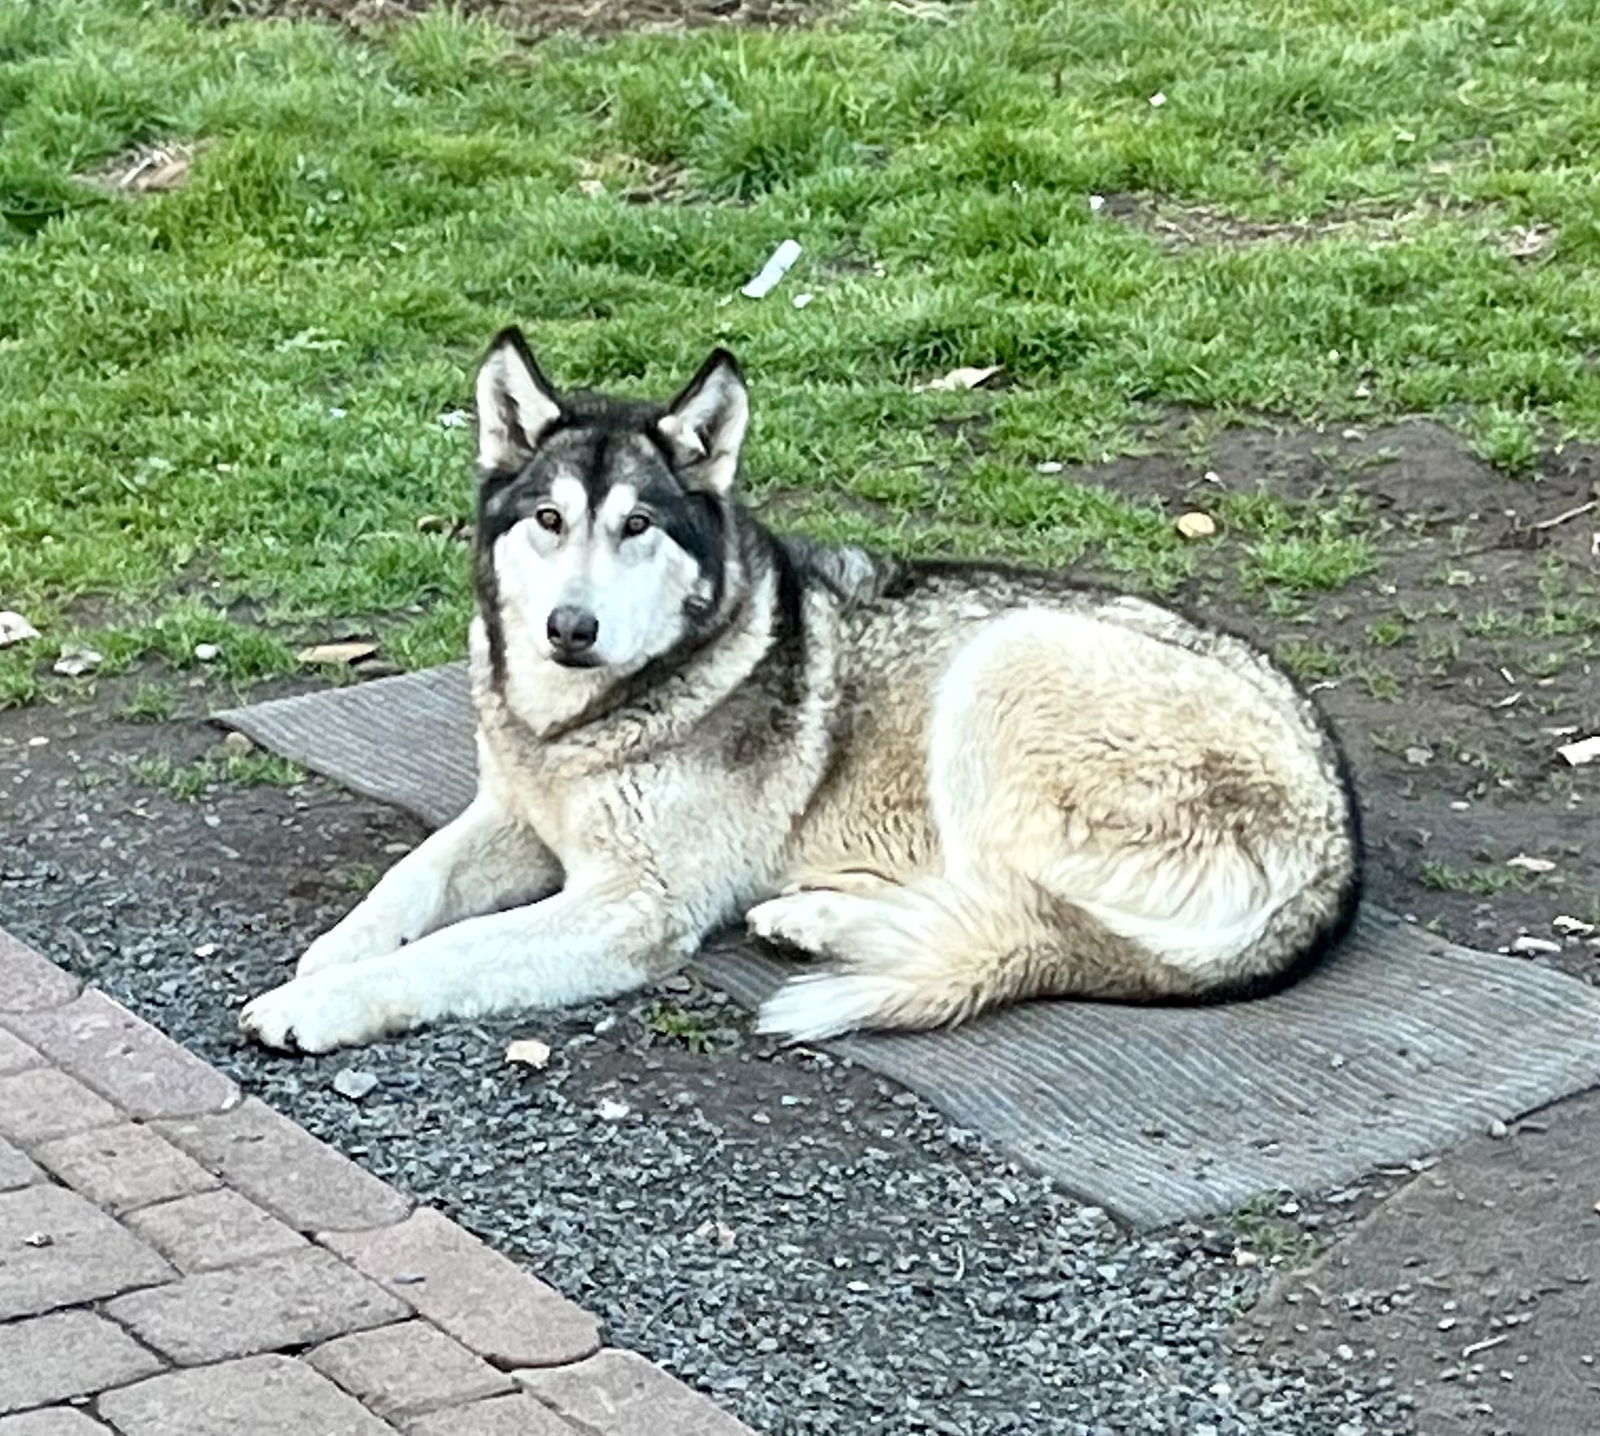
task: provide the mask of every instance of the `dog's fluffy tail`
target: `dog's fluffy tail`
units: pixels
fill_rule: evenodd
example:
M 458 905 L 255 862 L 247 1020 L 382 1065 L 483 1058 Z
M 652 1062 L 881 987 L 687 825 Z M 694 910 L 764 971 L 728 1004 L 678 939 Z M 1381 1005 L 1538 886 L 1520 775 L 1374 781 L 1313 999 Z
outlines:
M 1156 996 L 1162 984 L 1145 949 L 1109 930 L 1077 906 L 1061 902 L 1029 883 L 1026 892 L 974 894 L 943 880 L 924 880 L 868 897 L 832 893 L 808 895 L 847 907 L 839 926 L 846 939 L 823 947 L 836 966 L 791 979 L 761 1007 L 757 1029 L 797 1040 L 817 1040 L 857 1029 L 923 1029 L 958 1024 L 993 1006 L 1051 992 L 1122 998 Z

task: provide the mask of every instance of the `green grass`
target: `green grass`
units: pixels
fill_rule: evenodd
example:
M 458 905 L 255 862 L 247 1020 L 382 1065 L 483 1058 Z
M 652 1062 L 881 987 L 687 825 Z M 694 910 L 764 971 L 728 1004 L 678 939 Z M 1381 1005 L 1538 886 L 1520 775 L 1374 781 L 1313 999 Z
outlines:
M 1491 897 L 1506 891 L 1526 891 L 1532 884 L 1521 870 L 1502 867 L 1465 868 L 1431 860 L 1423 863 L 1419 872 L 1419 879 L 1424 886 L 1440 891 L 1455 892 Z
M 644 1026 L 653 1034 L 684 1046 L 693 1052 L 704 1054 L 712 1049 L 712 1035 L 701 1018 L 669 1000 L 658 1000 L 651 1006 L 644 1019 Z
M 163 722 L 172 717 L 176 707 L 176 698 L 171 688 L 161 684 L 149 682 L 141 682 L 134 691 L 118 708 L 118 716 L 133 722 Z
M 92 640 L 113 673 L 148 655 L 182 669 L 199 641 L 218 643 L 220 675 L 239 683 L 292 667 L 289 645 L 346 618 L 375 620 L 389 652 L 414 665 L 460 652 L 469 600 L 463 550 L 416 519 L 469 512 L 468 437 L 440 419 L 467 403 L 470 367 L 495 328 L 520 319 L 558 379 L 666 392 L 718 341 L 737 348 L 755 384 L 750 487 L 805 495 L 797 520 L 823 536 L 871 537 L 909 551 L 987 551 L 1052 562 L 1099 556 L 1134 587 L 1169 589 L 1196 563 L 1155 503 L 1037 474 L 1039 461 L 1092 462 L 1139 447 L 1141 427 L 1166 406 L 1335 422 L 1426 412 L 1463 427 L 1492 463 L 1526 473 L 1547 437 L 1600 435 L 1600 187 L 1592 152 L 1600 124 L 1600 33 L 1592 0 L 1224 0 L 1202 5 L 985 0 L 934 24 L 871 1 L 812 32 L 713 31 L 523 46 L 492 26 L 441 12 L 366 41 L 312 23 L 213 23 L 181 0 L 15 0 L 0 14 L 0 602 L 32 616 L 46 640 L 0 654 L 0 705 L 33 700 L 60 642 Z M 1340 586 L 1372 566 L 1358 525 L 1257 535 L 1240 578 L 1268 594 Z M 169 195 L 112 196 L 74 179 L 135 146 L 166 140 L 203 142 L 188 186 Z M 1131 192 L 1252 222 L 1252 231 L 1179 248 L 1089 205 L 1089 195 Z M 786 235 L 807 247 L 789 282 L 761 303 L 729 297 Z M 1010 387 L 967 394 L 913 394 L 911 386 L 956 365 L 999 363 Z M 677 177 L 672 203 L 630 204 L 622 192 L 664 173 Z M 1555 233 L 1543 251 L 1517 258 L 1513 237 L 1539 224 Z
M 187 763 L 178 763 L 166 755 L 132 760 L 129 766 L 135 778 L 148 786 L 159 788 L 184 801 L 197 801 L 223 786 L 251 787 L 258 786 L 292 787 L 306 780 L 307 772 L 292 761 L 264 752 L 212 755 Z

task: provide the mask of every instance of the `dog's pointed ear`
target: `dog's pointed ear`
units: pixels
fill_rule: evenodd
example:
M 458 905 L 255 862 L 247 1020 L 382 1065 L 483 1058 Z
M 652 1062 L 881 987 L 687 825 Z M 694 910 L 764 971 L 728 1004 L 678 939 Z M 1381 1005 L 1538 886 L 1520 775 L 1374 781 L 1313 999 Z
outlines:
M 748 395 L 739 365 L 727 350 L 715 349 L 657 424 L 676 460 L 681 477 L 691 486 L 725 496 L 733 486 L 749 414 Z
M 476 383 L 479 467 L 485 473 L 521 466 L 530 458 L 542 435 L 561 415 L 561 406 L 555 391 L 542 374 L 519 329 L 511 327 L 496 336 L 479 371 Z

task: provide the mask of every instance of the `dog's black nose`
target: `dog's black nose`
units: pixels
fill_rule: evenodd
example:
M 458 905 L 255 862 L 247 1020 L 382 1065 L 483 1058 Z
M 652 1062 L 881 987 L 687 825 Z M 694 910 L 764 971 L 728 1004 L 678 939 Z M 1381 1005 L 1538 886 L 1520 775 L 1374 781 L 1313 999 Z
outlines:
M 569 657 L 585 654 L 594 647 L 598 634 L 598 619 L 593 613 L 574 605 L 562 605 L 552 610 L 547 622 L 547 637 L 558 656 Z

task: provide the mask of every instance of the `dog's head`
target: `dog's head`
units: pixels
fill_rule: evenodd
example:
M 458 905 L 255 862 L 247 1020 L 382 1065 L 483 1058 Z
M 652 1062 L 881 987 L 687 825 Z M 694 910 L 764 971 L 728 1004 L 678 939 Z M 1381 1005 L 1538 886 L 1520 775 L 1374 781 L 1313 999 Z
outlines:
M 518 330 L 508 328 L 494 342 L 477 378 L 479 493 L 478 535 L 480 588 L 544 659 L 566 668 L 631 672 L 672 649 L 719 607 L 725 581 L 728 503 L 748 418 L 747 394 L 737 363 L 727 351 L 716 350 L 678 397 L 665 406 L 588 394 L 562 395 L 546 381 Z

